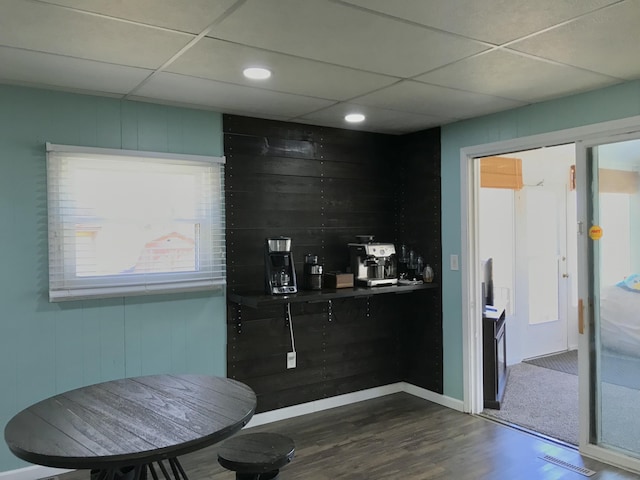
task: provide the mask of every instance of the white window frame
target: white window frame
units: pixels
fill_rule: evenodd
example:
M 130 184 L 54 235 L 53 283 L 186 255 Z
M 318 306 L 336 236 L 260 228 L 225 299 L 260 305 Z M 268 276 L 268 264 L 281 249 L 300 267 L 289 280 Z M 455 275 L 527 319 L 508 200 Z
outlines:
M 73 146 L 47 143 L 48 230 L 49 252 L 49 298 L 51 302 L 100 298 L 210 290 L 222 288 L 226 285 L 225 218 L 224 193 L 224 157 L 220 157 Z M 73 209 L 63 208 L 70 192 L 61 187 L 60 181 L 63 175 L 62 166 L 78 160 L 89 162 L 94 159 L 125 161 L 149 162 L 150 167 L 161 164 L 171 164 L 183 167 L 194 166 L 194 174 L 206 178 L 209 191 L 202 195 L 204 205 L 202 214 L 198 216 L 199 233 L 196 245 L 196 268 L 192 271 L 153 273 L 136 273 L 88 276 L 76 274 L 76 214 Z

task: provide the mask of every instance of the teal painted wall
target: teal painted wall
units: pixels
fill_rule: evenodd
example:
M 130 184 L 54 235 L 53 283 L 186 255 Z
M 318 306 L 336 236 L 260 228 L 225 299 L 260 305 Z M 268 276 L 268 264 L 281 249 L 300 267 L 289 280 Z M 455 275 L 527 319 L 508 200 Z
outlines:
M 449 255 L 461 253 L 460 148 L 512 139 L 640 115 L 640 81 L 631 82 L 499 113 L 456 123 L 442 127 L 441 135 L 442 163 L 441 171 L 442 193 L 442 240 L 444 265 L 448 265 Z M 461 272 L 444 268 L 443 273 L 443 295 L 444 395 L 463 400 L 463 374 L 462 311 L 461 303 L 462 281 Z
M 221 156 L 223 152 L 222 116 L 217 113 L 105 98 L 0 85 L 0 424 L 2 428 L 13 415 L 34 402 L 69 389 L 116 378 L 146 374 L 191 372 L 226 375 L 226 302 L 223 294 L 188 294 L 109 299 L 52 304 L 48 302 L 47 223 L 45 141 L 62 144 Z M 29 465 L 15 458 L 1 440 L 0 445 L 0 472 Z

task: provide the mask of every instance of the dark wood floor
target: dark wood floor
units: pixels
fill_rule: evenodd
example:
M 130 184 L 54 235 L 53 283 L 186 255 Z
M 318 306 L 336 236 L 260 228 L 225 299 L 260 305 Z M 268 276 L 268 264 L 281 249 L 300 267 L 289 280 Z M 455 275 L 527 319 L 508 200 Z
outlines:
M 578 466 L 597 471 L 590 479 L 638 479 L 640 476 L 580 456 L 576 450 L 559 445 L 484 418 L 461 413 L 404 393 L 401 393 L 256 427 L 249 431 L 273 431 L 288 435 L 296 442 L 295 459 L 281 471 L 281 480 L 379 479 L 518 480 L 587 479 L 583 475 L 545 461 L 540 456 L 548 455 Z M 234 473 L 223 470 L 217 463 L 216 445 L 185 456 L 181 460 L 190 480 L 234 480 Z M 88 479 L 88 471 L 65 474 L 60 480 Z

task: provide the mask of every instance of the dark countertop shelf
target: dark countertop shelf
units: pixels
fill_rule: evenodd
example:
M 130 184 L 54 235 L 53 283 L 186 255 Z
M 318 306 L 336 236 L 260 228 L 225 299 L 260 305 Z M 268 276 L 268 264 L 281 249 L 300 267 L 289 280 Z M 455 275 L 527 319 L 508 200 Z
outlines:
M 435 289 L 440 286 L 436 283 L 424 283 L 413 285 L 398 285 L 388 286 L 366 287 L 343 288 L 337 289 L 324 289 L 317 291 L 300 291 L 296 294 L 288 295 L 268 295 L 256 292 L 239 293 L 235 292 L 228 292 L 227 295 L 228 300 L 237 304 L 255 308 L 292 303 L 310 303 L 323 302 L 335 299 L 358 297 L 365 297 L 382 294 L 399 294 L 430 289 Z

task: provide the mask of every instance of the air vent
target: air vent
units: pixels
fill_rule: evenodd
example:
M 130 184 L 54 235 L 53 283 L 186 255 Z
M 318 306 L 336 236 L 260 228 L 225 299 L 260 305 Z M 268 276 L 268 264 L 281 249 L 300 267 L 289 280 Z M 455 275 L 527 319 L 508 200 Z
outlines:
M 577 466 L 570 463 L 549 455 L 545 455 L 538 458 L 540 458 L 554 464 L 567 469 L 588 477 L 592 476 L 598 472 L 582 467 Z

